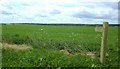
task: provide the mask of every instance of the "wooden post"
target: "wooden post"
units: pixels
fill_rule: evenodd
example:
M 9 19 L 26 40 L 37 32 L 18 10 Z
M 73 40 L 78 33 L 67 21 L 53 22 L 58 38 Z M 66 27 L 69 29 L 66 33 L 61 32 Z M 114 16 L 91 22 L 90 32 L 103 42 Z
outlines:
M 103 26 L 102 37 L 101 47 L 100 56 L 100 61 L 102 64 L 105 63 L 105 57 L 106 51 L 107 39 L 108 26 L 109 23 L 107 22 L 103 22 Z

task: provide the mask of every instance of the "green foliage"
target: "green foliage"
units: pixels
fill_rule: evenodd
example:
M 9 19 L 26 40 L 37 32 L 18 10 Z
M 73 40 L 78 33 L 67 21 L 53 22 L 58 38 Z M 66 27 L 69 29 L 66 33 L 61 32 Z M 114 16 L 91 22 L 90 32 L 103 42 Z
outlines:
M 57 51 L 52 51 L 54 50 L 49 51 L 45 50 L 41 50 L 39 51 L 35 49 L 33 50 L 21 51 L 11 50 L 3 49 L 3 52 L 6 54 L 3 54 L 3 59 L 4 57 L 3 62 L 3 67 L 9 67 L 7 66 L 12 67 L 91 67 L 91 66 L 95 61 L 95 59 L 92 59 L 88 57 L 84 56 L 77 55 L 75 56 L 70 56 Z
M 26 44 L 34 46 L 32 50 L 20 51 L 13 50 L 7 49 L 3 49 L 3 67 L 44 67 L 115 67 L 117 66 L 118 56 L 114 54 L 118 54 L 118 28 L 116 27 L 109 27 L 108 36 L 107 50 L 106 50 L 108 54 L 106 57 L 106 62 L 103 66 L 99 63 L 99 59 L 100 55 L 99 56 L 100 51 L 101 41 L 101 33 L 98 33 L 94 31 L 95 26 L 60 26 L 34 25 L 29 25 L 16 24 L 12 25 L 3 25 L 2 30 L 2 36 L 3 42 L 13 44 Z M 97 57 L 94 59 L 91 58 L 87 56 L 78 55 L 74 55 L 75 53 L 79 53 L 81 52 L 95 52 Z M 75 56 L 73 56 L 67 55 L 59 51 L 61 50 L 66 50 L 71 54 Z

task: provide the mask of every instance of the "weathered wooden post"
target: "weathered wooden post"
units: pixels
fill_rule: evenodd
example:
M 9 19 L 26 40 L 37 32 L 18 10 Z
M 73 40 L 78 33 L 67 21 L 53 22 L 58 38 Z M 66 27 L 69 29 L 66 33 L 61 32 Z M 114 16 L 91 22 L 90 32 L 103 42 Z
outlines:
M 107 39 L 108 26 L 110 24 L 107 22 L 103 22 L 103 24 L 102 37 L 101 47 L 100 54 L 100 61 L 102 64 L 105 63 L 105 55 L 106 51 Z

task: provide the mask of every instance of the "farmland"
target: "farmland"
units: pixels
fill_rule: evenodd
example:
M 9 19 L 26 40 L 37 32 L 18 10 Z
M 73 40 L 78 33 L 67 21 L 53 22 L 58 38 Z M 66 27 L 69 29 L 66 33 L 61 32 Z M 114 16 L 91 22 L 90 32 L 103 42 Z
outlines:
M 101 65 L 99 61 L 100 55 L 101 38 L 101 34 L 103 34 L 99 32 L 95 32 L 95 30 L 94 30 L 96 26 L 76 26 L 58 25 L 57 26 L 51 25 L 38 25 L 20 24 L 9 24 L 7 25 L 2 25 L 2 41 L 3 45 L 7 43 L 9 46 L 9 44 L 14 45 L 15 43 L 16 47 L 18 45 L 29 46 L 33 47 L 31 49 L 21 50 L 16 49 L 12 48 L 7 48 L 4 46 L 2 50 L 2 58 L 3 56 L 2 62 L 2 66 L 5 67 L 117 67 L 118 63 L 118 27 L 113 26 L 109 27 L 108 31 L 107 48 L 106 59 L 106 63 Z

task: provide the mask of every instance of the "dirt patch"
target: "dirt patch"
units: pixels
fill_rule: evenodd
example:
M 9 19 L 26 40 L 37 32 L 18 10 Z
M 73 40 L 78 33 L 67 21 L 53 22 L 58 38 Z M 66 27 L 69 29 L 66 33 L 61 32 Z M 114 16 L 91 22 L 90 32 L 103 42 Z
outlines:
M 11 44 L 3 43 L 2 46 L 4 49 L 12 49 L 21 50 L 32 49 L 32 46 L 23 44 L 21 45 Z
M 60 52 L 63 52 L 65 54 L 75 56 L 73 55 L 77 55 L 88 56 L 92 58 L 95 58 L 96 56 L 97 55 L 93 52 L 85 52 L 77 53 L 79 52 L 72 54 L 70 53 L 66 50 L 60 50 Z

